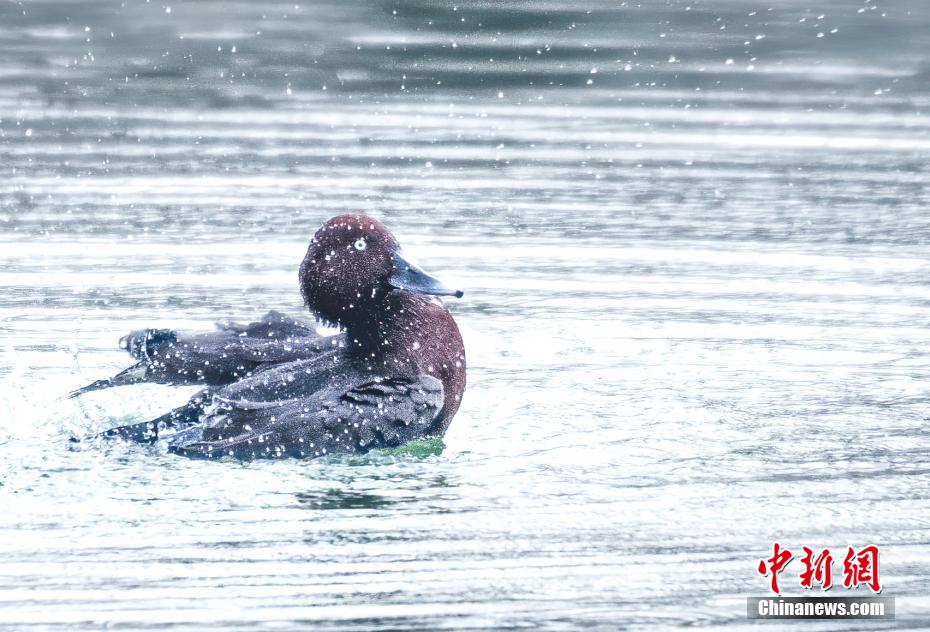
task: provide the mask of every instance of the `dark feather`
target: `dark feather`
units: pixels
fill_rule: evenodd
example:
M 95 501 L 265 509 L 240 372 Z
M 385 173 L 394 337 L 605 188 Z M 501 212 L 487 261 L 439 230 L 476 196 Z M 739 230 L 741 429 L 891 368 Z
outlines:
M 150 329 L 131 332 L 120 340 L 120 345 L 140 362 L 112 377 L 96 381 L 71 393 L 69 397 L 104 388 L 146 382 L 177 385 L 188 384 L 225 385 L 247 376 L 273 364 L 289 362 L 318 355 L 343 345 L 345 336 L 324 337 L 318 334 L 312 324 L 272 311 L 256 322 L 245 325 L 230 323 L 220 324 L 215 332 L 188 334 L 162 329 Z
M 189 427 L 197 422 L 205 407 L 210 402 L 214 388 L 208 388 L 199 392 L 183 405 L 159 417 L 149 421 L 115 427 L 93 436 L 88 439 L 104 439 L 116 438 L 139 443 L 152 443 L 159 439 L 159 433 L 168 429 Z M 72 441 L 82 441 L 77 438 L 72 438 Z
M 443 404 L 443 385 L 438 379 L 426 375 L 415 378 L 395 378 L 359 382 L 349 388 L 339 383 L 295 399 L 254 401 L 227 399 L 221 390 L 214 399 L 215 407 L 204 415 L 202 435 L 196 441 L 175 437 L 168 448 L 178 454 L 194 458 L 220 458 L 228 456 L 244 460 L 289 457 L 313 457 L 336 453 L 363 453 L 376 448 L 396 447 L 409 441 L 438 433 L 435 424 Z

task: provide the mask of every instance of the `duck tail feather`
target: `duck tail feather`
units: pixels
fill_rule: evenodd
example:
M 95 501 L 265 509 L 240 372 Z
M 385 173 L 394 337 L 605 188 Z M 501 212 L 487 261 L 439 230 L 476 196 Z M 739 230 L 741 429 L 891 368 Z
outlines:
M 213 389 L 205 389 L 195 395 L 185 404 L 168 412 L 152 420 L 119 426 L 87 438 L 90 439 L 109 439 L 116 438 L 139 443 L 154 443 L 159 437 L 159 432 L 169 429 L 179 428 L 181 432 L 198 423 L 200 415 L 210 399 Z M 81 441 L 79 439 L 72 437 L 72 441 Z
M 83 387 L 77 389 L 69 393 L 67 397 L 69 399 L 77 397 L 85 393 L 112 387 L 135 384 L 145 381 L 147 369 L 146 363 L 140 362 L 124 370 L 112 377 L 95 381 Z

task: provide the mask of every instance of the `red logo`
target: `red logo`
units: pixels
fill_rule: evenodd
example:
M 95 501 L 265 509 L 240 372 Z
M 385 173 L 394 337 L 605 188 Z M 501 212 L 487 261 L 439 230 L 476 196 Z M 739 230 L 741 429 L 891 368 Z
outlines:
M 849 547 L 843 561 L 843 586 L 850 590 L 863 584 L 875 593 L 879 593 L 882 589 L 879 577 L 879 548 L 873 544 L 856 551 L 853 547 Z M 798 576 L 801 588 L 810 589 L 817 585 L 824 591 L 829 590 L 833 584 L 832 579 L 833 556 L 828 548 L 818 552 L 806 546 L 802 546 L 804 554 L 800 559 L 804 567 Z M 791 551 L 782 547 L 777 541 L 773 545 L 772 557 L 760 560 L 757 569 L 759 574 L 770 577 L 770 588 L 776 594 L 781 594 L 779 583 L 779 575 L 795 556 Z
M 809 589 L 813 588 L 813 582 L 817 582 L 824 591 L 829 589 L 832 585 L 832 566 L 833 558 L 828 548 L 819 553 L 815 560 L 813 556 L 813 550 L 806 546 L 802 547 L 805 554 L 801 560 L 806 569 L 800 573 L 800 583 L 801 587 Z
M 758 567 L 758 572 L 764 576 L 771 574 L 771 589 L 775 594 L 780 594 L 778 582 L 778 575 L 793 557 L 792 553 L 786 549 L 781 549 L 779 543 L 775 542 L 773 548 L 773 556 L 765 560 L 760 560 Z
M 877 593 L 881 591 L 881 585 L 879 579 L 879 550 L 877 546 L 870 545 L 857 552 L 850 546 L 843 562 L 844 576 L 843 586 L 847 588 L 854 588 L 862 584 L 867 585 L 873 592 Z

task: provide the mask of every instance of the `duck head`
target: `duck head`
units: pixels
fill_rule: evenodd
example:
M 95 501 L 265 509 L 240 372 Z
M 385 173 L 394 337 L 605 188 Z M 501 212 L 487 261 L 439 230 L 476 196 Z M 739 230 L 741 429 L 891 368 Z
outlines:
M 382 303 L 390 292 L 399 290 L 428 295 L 462 297 L 463 291 L 447 288 L 437 279 L 428 274 L 405 257 L 396 239 L 380 221 L 363 215 L 340 215 L 329 220 L 314 234 L 300 268 L 299 276 L 301 292 L 305 303 L 322 321 L 343 326 L 367 322 L 377 318 Z

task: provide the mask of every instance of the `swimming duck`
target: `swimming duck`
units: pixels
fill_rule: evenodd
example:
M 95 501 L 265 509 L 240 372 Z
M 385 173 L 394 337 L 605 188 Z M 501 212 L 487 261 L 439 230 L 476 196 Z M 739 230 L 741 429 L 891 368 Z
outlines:
M 143 441 L 155 439 L 160 429 L 179 428 L 169 441 L 169 451 L 192 458 L 257 458 L 314 457 L 337 453 L 363 453 L 376 448 L 396 447 L 415 439 L 443 435 L 458 409 L 465 389 L 465 357 L 462 339 L 454 319 L 437 296 L 463 296 L 461 291 L 448 288 L 410 261 L 391 232 L 380 221 L 361 215 L 342 215 L 329 220 L 314 234 L 299 270 L 300 291 L 306 305 L 319 322 L 340 327 L 339 336 L 318 336 L 313 325 L 272 312 L 260 321 L 246 326 L 230 324 L 213 333 L 187 337 L 165 330 L 144 330 L 125 337 L 122 345 L 140 361 L 133 368 L 135 377 L 99 381 L 98 388 L 140 381 L 208 384 L 186 404 L 153 421 L 113 429 L 104 434 Z M 77 392 L 94 390 L 94 383 Z

